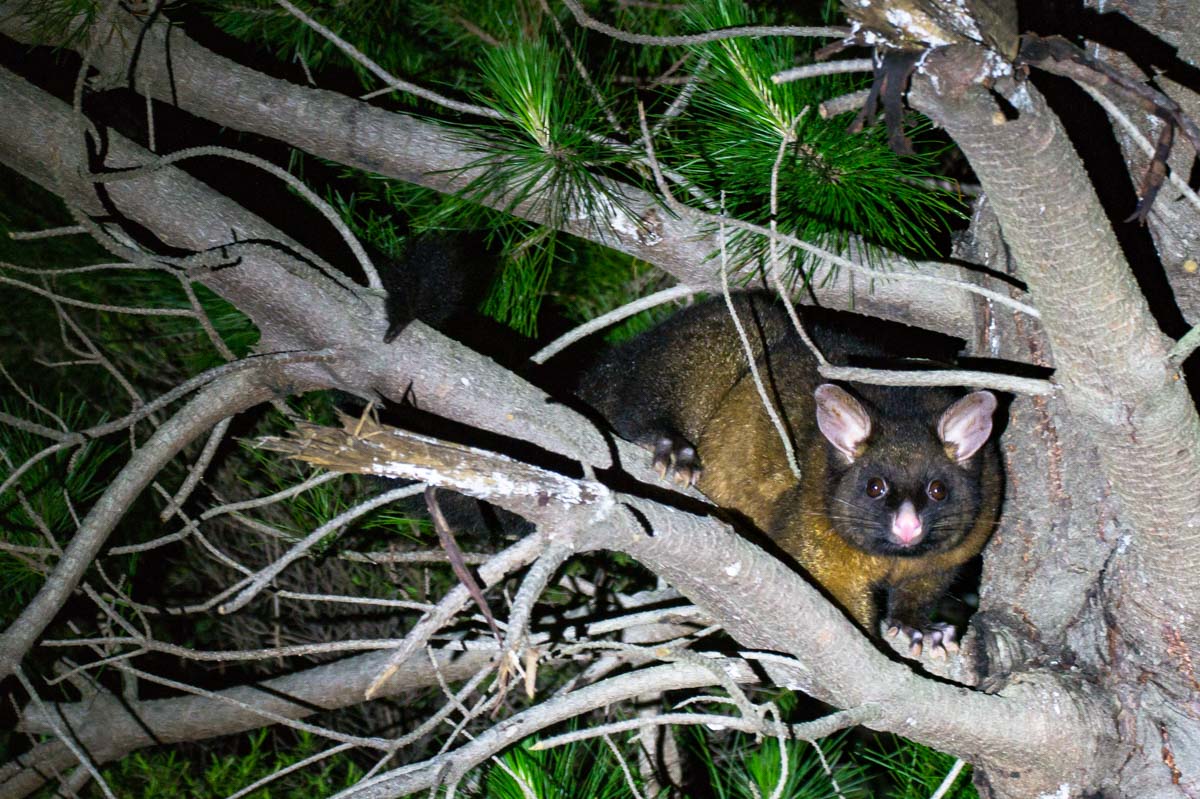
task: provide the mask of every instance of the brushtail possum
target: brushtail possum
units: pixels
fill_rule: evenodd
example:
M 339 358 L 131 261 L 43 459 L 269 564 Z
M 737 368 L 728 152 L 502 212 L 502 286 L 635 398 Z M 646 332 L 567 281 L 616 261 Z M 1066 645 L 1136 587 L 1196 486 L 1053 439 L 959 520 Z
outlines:
M 748 368 L 746 356 L 722 299 L 697 304 L 609 353 L 581 379 L 580 394 L 611 422 L 618 435 L 651 448 L 656 467 L 696 486 L 718 505 L 739 511 L 803 567 L 866 631 L 879 633 L 878 597 L 883 596 L 885 630 L 907 635 L 914 655 L 926 644 L 936 656 L 956 648 L 954 627 L 930 622 L 931 610 L 948 588 L 960 566 L 981 551 L 993 527 L 1001 500 L 1002 480 L 997 448 L 990 442 L 996 399 L 990 392 L 856 385 L 849 389 L 821 380 L 815 360 L 794 330 L 780 300 L 763 292 L 735 294 L 735 305 L 772 402 L 785 423 L 802 473 L 798 481 L 790 468 L 779 435 L 765 411 Z M 831 362 L 844 363 L 899 355 L 865 336 L 821 320 L 803 311 L 805 328 Z

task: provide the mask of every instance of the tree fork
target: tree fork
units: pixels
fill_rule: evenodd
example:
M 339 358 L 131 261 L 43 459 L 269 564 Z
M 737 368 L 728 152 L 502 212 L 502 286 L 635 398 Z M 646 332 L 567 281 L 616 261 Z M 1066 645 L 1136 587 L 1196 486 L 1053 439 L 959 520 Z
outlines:
M 988 90 L 974 81 L 983 66 L 983 52 L 969 46 L 932 51 L 914 82 L 909 101 L 949 133 L 965 153 L 994 208 L 1020 275 L 1035 299 L 1051 349 L 1063 400 L 1097 447 L 1101 469 L 1121 503 L 1120 514 L 1133 530 L 1127 546 L 1118 548 L 1099 584 L 1110 632 L 1110 644 L 1099 680 L 1112 695 L 1122 747 L 1136 746 L 1143 752 L 1107 778 L 1109 786 L 1119 780 L 1120 795 L 1179 795 L 1180 772 L 1186 784 L 1200 753 L 1189 712 L 1166 697 L 1187 696 L 1195 684 L 1188 668 L 1198 644 L 1196 620 L 1200 604 L 1194 578 L 1199 562 L 1200 501 L 1193 487 L 1200 468 L 1200 422 L 1180 371 L 1167 358 L 1172 343 L 1159 329 L 1123 255 L 1082 164 L 1059 121 L 1030 83 L 1001 79 L 997 84 L 1017 116 L 1009 119 Z M 1179 747 L 1168 755 L 1167 740 Z
M 1184 611 L 1192 621 L 1200 608 L 1193 578 L 1200 563 L 1200 501 L 1191 482 L 1200 471 L 1200 421 L 1178 369 L 1167 361 L 1171 342 L 1159 330 L 1100 205 L 1083 166 L 1060 123 L 1029 82 L 1013 86 L 1011 101 L 1021 117 L 1007 121 L 986 89 L 976 84 L 954 86 L 955 75 L 972 74 L 960 61 L 971 52 L 955 48 L 948 54 L 933 53 L 927 63 L 942 89 L 935 93 L 932 80 L 918 79 L 914 84 L 913 103 L 947 130 L 964 150 L 995 208 L 1020 274 L 1036 299 L 1053 352 L 1057 380 L 1071 412 L 1088 423 L 1107 476 L 1123 502 L 1122 511 L 1137 531 L 1128 551 L 1129 563 L 1144 566 L 1153 578 L 1153 591 L 1178 595 L 1171 616 Z

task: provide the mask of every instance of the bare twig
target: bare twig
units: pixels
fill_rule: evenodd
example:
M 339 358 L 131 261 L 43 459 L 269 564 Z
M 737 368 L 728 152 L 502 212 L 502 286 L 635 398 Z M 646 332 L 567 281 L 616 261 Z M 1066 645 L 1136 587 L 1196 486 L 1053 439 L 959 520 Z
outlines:
M 548 0 L 539 0 L 546 17 L 555 25 L 562 46 L 570 57 L 576 70 L 586 87 L 593 100 L 602 111 L 614 132 L 621 137 L 628 134 L 611 109 L 606 97 L 599 90 L 593 81 L 587 68 L 581 59 L 558 17 L 549 6 Z
M 324 602 L 406 609 L 424 611 L 432 610 L 433 606 L 429 603 L 406 600 L 377 598 L 373 597 L 360 597 L 331 594 L 319 594 L 281 590 L 275 592 L 274 596 L 283 599 L 292 599 L 309 602 Z
M 951 789 L 959 774 L 965 766 L 965 762 L 959 757 L 955 762 L 950 770 L 930 799 L 942 799 Z
M 34 231 L 10 231 L 8 235 L 12 239 L 18 241 L 26 241 L 43 239 L 71 235 L 86 234 L 86 229 L 79 226 L 68 226 Z
M 1200 324 L 1192 328 L 1172 346 L 1167 355 L 1167 362 L 1172 365 L 1178 367 L 1200 346 Z
M 0 679 L 11 673 L 45 627 L 63 606 L 115 526 L 155 474 L 182 448 L 222 419 L 272 397 L 272 393 L 259 370 L 245 370 L 226 375 L 207 386 L 156 431 L 134 454 L 92 507 L 53 571 L 34 598 L 0 637 Z
M 562 0 L 581 26 L 604 34 L 620 41 L 632 44 L 655 46 L 688 46 L 734 38 L 754 38 L 766 36 L 817 37 L 842 38 L 848 34 L 848 29 L 837 27 L 767 26 L 742 26 L 692 35 L 670 36 L 660 36 L 628 33 L 590 17 L 576 0 Z
M 846 799 L 838 783 L 835 775 L 821 746 L 819 741 L 812 741 L 812 746 L 816 753 L 824 771 L 829 778 L 835 793 L 841 799 Z
M 512 603 L 508 621 L 508 627 L 501 649 L 501 673 L 505 674 L 526 644 L 526 638 L 533 608 L 554 575 L 573 553 L 573 548 L 559 540 L 552 540 L 527 573 Z
M 1131 139 L 1147 157 L 1153 159 L 1155 154 L 1155 148 L 1137 126 L 1108 98 L 1091 86 L 1077 81 L 1077 85 L 1092 97 L 1120 127 L 1124 129 Z M 1167 178 L 1171 183 L 1192 206 L 1200 213 L 1200 197 L 1188 184 L 1185 178 L 1181 177 L 1172 170 L 1168 173 Z
M 434 551 L 384 552 L 363 552 L 349 551 L 339 553 L 338 557 L 344 560 L 377 564 L 388 564 L 449 563 L 449 556 L 442 550 Z M 463 552 L 463 561 L 470 565 L 478 565 L 487 561 L 492 555 L 476 552 Z
M 391 75 L 379 65 L 341 38 L 328 28 L 313 19 L 287 0 L 276 0 L 277 4 L 334 45 L 351 59 L 358 63 L 385 83 L 392 89 L 406 92 L 449 109 L 469 114 L 500 120 L 506 119 L 504 115 L 492 109 L 451 99 Z
M 160 513 L 160 521 L 166 521 L 172 514 L 178 510 L 191 494 L 202 478 L 230 426 L 232 419 L 228 418 L 218 423 L 213 429 L 205 446 L 197 460 L 190 468 L 187 477 L 176 493 L 171 497 L 169 503 Z
M 653 128 L 651 135 L 658 136 L 672 120 L 681 115 L 686 109 L 700 85 L 700 76 L 707 68 L 709 64 L 709 57 L 706 53 L 700 59 L 695 70 L 695 74 L 688 79 L 680 93 L 674 98 L 669 106 L 660 116 Z M 640 141 L 633 146 L 639 145 Z
M 130 306 L 120 306 L 108 304 L 91 302 L 68 297 L 28 283 L 0 275 L 0 283 L 8 284 L 22 290 L 45 297 L 63 305 L 107 312 L 139 316 L 176 317 L 194 317 L 193 311 L 185 309 L 157 308 Z
M 187 297 L 194 315 L 216 352 L 227 362 L 235 361 L 237 357 L 229 347 L 216 329 L 195 292 L 190 278 L 184 274 L 176 274 L 182 289 Z
M 237 611 L 248 603 L 285 569 L 319 543 L 327 536 L 340 534 L 345 525 L 357 518 L 379 507 L 421 492 L 424 485 L 409 485 L 391 490 L 358 504 L 321 525 L 271 564 L 257 572 L 246 587 L 241 590 L 235 598 L 218 607 L 218 613 L 227 614 Z
M 675 286 L 625 304 L 572 329 L 541 349 L 530 358 L 533 363 L 541 364 L 582 338 L 645 310 L 692 296 L 700 290 L 689 286 Z
M 125 429 L 196 390 L 209 384 L 247 372 L 261 372 L 266 375 L 272 368 L 292 363 L 323 360 L 331 357 L 333 350 L 273 353 L 251 356 L 210 369 L 179 384 L 167 392 L 123 417 L 73 433 L 64 433 L 0 412 L 0 422 L 59 442 L 64 445 L 75 445 L 83 443 L 88 439 L 101 437 Z
M 870 93 L 869 88 L 836 97 L 822 102 L 818 107 L 818 113 L 821 118 L 828 119 L 843 113 L 860 109 L 866 102 Z
M 202 662 L 236 662 L 252 660 L 268 660 L 282 658 L 391 649 L 399 642 L 395 638 L 336 641 L 264 648 L 260 649 L 219 651 L 199 650 L 155 640 L 141 635 L 127 637 L 109 636 L 93 638 L 49 639 L 42 641 L 42 646 L 56 648 L 101 645 L 108 646 L 137 645 L 141 652 L 153 651 L 172 655 L 181 659 Z
M 738 316 L 729 286 L 725 231 L 723 224 L 718 232 L 721 245 L 721 263 L 720 270 L 722 290 L 727 308 L 746 356 L 748 366 L 763 407 L 776 430 L 784 450 L 789 467 L 798 481 L 801 475 L 791 440 L 780 416 L 768 394 L 758 367 L 758 360 L 742 323 Z
M 408 633 L 399 647 L 390 655 L 388 660 L 366 691 L 366 699 L 374 698 L 399 667 L 415 652 L 424 648 L 433 635 L 459 613 L 470 597 L 466 587 L 460 584 L 449 591 L 432 611 L 428 612 Z M 478 573 L 485 586 L 491 585 L 534 560 L 541 552 L 544 546 L 543 538 L 537 534 L 526 537 L 494 556 L 479 568 Z
M 466 563 L 462 551 L 458 546 L 453 533 L 436 499 L 436 487 L 430 486 L 424 489 L 425 500 L 441 544 L 447 555 L 454 574 L 468 591 L 471 597 L 483 614 L 497 641 L 502 641 L 502 636 L 496 624 L 495 618 L 479 585 Z
M 621 768 L 632 797 L 635 799 L 644 799 L 634 780 L 625 758 L 610 736 L 604 735 L 603 740 L 615 757 Z
M 224 799 L 240 799 L 275 781 L 291 773 L 327 759 L 341 754 L 355 748 L 352 743 L 340 743 L 325 750 L 301 759 L 285 767 L 276 770 L 260 779 L 228 796 Z
M 868 58 L 831 61 L 809 64 L 777 72 L 771 76 L 772 82 L 778 84 L 824 75 L 860 72 L 870 72 L 874 70 L 874 63 L 872 59 Z

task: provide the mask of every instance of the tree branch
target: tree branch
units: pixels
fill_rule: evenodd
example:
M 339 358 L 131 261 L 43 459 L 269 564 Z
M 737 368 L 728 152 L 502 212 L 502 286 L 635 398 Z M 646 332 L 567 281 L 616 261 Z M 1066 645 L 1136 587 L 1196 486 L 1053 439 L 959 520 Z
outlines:
M 834 606 L 790 568 L 713 518 L 693 515 L 641 497 L 607 491 L 588 480 L 579 481 L 579 489 L 543 492 L 548 501 L 533 507 L 523 498 L 531 492 L 504 490 L 528 482 L 530 468 L 502 456 L 448 444 L 435 448 L 409 434 L 382 427 L 368 429 L 358 441 L 333 428 L 307 428 L 288 448 L 299 457 L 339 469 L 389 471 L 412 449 L 424 473 L 439 472 L 436 483 L 464 489 L 502 505 L 514 498 L 543 529 L 576 530 L 576 549 L 608 548 L 630 554 L 714 617 L 744 645 L 792 655 L 804 671 L 798 685 L 794 673 L 782 682 L 840 708 L 879 704 L 882 713 L 870 726 L 902 733 L 979 764 L 1019 761 L 1030 763 L 1030 774 L 1057 775 L 1074 770 L 1082 774 L 1092 761 L 1072 759 L 1094 747 L 1094 734 L 1084 726 L 1084 708 L 1064 700 L 1050 707 L 1045 698 L 1052 694 L 1071 696 L 1054 673 L 1025 674 L 1023 682 L 997 697 L 926 679 L 903 664 L 888 659 Z M 492 474 L 485 495 L 471 474 Z M 465 590 L 459 592 L 459 602 L 467 602 Z M 546 476 L 552 484 L 566 478 Z M 573 495 L 592 498 L 572 501 Z
M 112 531 L 138 496 L 169 460 L 194 439 L 205 434 L 221 420 L 274 397 L 274 388 L 270 383 L 271 370 L 263 369 L 232 373 L 209 384 L 158 429 L 134 454 L 89 511 L 57 564 L 35 597 L 0 637 L 0 680 L 10 674 L 71 595 Z
M 338 355 L 318 362 L 288 364 L 288 376 L 298 386 L 340 389 L 368 399 L 381 395 L 399 402 L 410 396 L 427 410 L 516 439 L 522 439 L 602 468 L 612 465 L 611 446 L 591 424 L 580 424 L 581 416 L 507 372 L 416 321 L 388 346 L 381 342 L 387 326 L 382 299 L 367 292 L 349 293 L 312 268 L 292 270 L 290 252 L 301 250 L 290 238 L 180 170 L 167 166 L 135 180 L 118 182 L 107 187 L 111 201 L 127 218 L 153 232 L 167 246 L 196 251 L 225 246 L 238 254 L 235 261 L 225 267 L 195 277 L 248 315 L 262 333 L 259 352 L 328 350 Z M 86 152 L 76 134 L 71 108 L 0 67 L 0 89 L 10 113 L 0 117 L 0 159 L 32 179 L 97 213 L 106 213 L 94 200 L 92 184 L 76 171 L 86 165 Z M 118 134 L 109 133 L 108 164 L 114 167 L 139 165 L 156 158 Z M 632 445 L 617 445 L 635 475 L 643 460 Z M 498 399 L 501 404 L 483 409 L 475 399 L 475 390 Z M 39 137 L 28 137 L 27 126 L 40 130 Z M 264 244 L 237 245 L 248 238 Z M 648 467 L 640 472 L 647 480 L 652 473 Z M 463 379 L 475 389 L 464 392 Z
M 217 698 L 188 696 L 131 703 L 107 693 L 79 703 L 47 703 L 45 711 L 27 706 L 18 729 L 36 736 L 52 731 L 47 713 L 63 719 L 81 744 L 99 764 L 116 760 L 137 749 L 155 745 L 193 741 L 257 729 L 269 723 L 262 712 L 299 720 L 322 710 L 351 706 L 362 702 L 367 687 L 381 671 L 391 652 L 381 651 L 351 657 L 252 685 L 237 686 L 217 692 Z M 66 747 L 56 741 L 37 745 L 32 751 L 0 769 L 0 799 L 14 799 L 28 795 L 45 781 L 46 775 L 69 768 L 77 762 Z M 438 684 L 434 666 L 425 651 L 416 652 L 380 686 L 380 698 Z M 436 667 L 447 681 L 460 681 L 486 669 L 496 652 L 484 651 L 443 651 L 436 654 Z
M 202 48 L 177 29 L 171 32 L 168 70 L 165 25 L 154 24 L 142 37 L 140 23 L 119 22 L 131 26 L 122 36 L 94 30 L 105 42 L 94 50 L 93 65 L 107 75 L 126 76 L 134 42 L 141 42 L 139 60 L 132 72 L 137 90 L 218 124 L 271 137 L 323 158 L 451 194 L 461 192 L 479 173 L 469 167 L 478 157 L 444 127 L 371 106 L 358 100 L 264 76 Z M 635 186 L 607 181 L 633 216 L 613 207 L 611 219 L 569 219 L 561 221 L 561 229 L 652 263 L 680 280 L 701 290 L 718 284 L 710 256 L 719 248 L 714 232 L 701 221 L 667 214 L 655 196 Z M 910 264 L 898 258 L 886 266 L 892 277 L 885 292 L 876 292 L 871 278 L 839 271 L 835 279 L 813 281 L 813 289 L 822 304 L 908 322 L 970 340 L 974 338 L 974 306 L 971 298 L 935 285 L 919 285 L 898 279 L 907 274 L 963 278 L 960 269 L 934 263 Z M 0 31 L 22 42 L 87 48 L 87 42 L 42 42 L 25 26 L 12 1 L 0 4 Z M 543 224 L 552 224 L 543 203 L 534 198 L 510 209 L 518 216 Z M 14 138 L 28 129 L 22 117 L 13 114 L 0 125 L 8 125 Z M 506 195 L 482 199 L 489 206 L 508 209 L 512 202 Z

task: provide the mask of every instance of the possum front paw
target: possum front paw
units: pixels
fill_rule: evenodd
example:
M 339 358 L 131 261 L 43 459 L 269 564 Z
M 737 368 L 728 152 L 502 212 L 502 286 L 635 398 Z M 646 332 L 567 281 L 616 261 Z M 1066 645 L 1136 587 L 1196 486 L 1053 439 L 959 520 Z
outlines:
M 695 447 L 689 442 L 681 437 L 663 434 L 655 439 L 653 447 L 653 465 L 660 476 L 666 478 L 669 473 L 673 482 L 686 486 L 694 486 L 702 472 Z
M 888 637 L 893 637 L 902 632 L 910 642 L 910 656 L 919 657 L 925 644 L 929 647 L 931 657 L 943 660 L 949 654 L 956 653 L 959 649 L 956 639 L 957 631 L 953 625 L 939 622 L 926 624 L 921 627 L 914 627 L 895 619 L 887 619 L 884 623 Z

